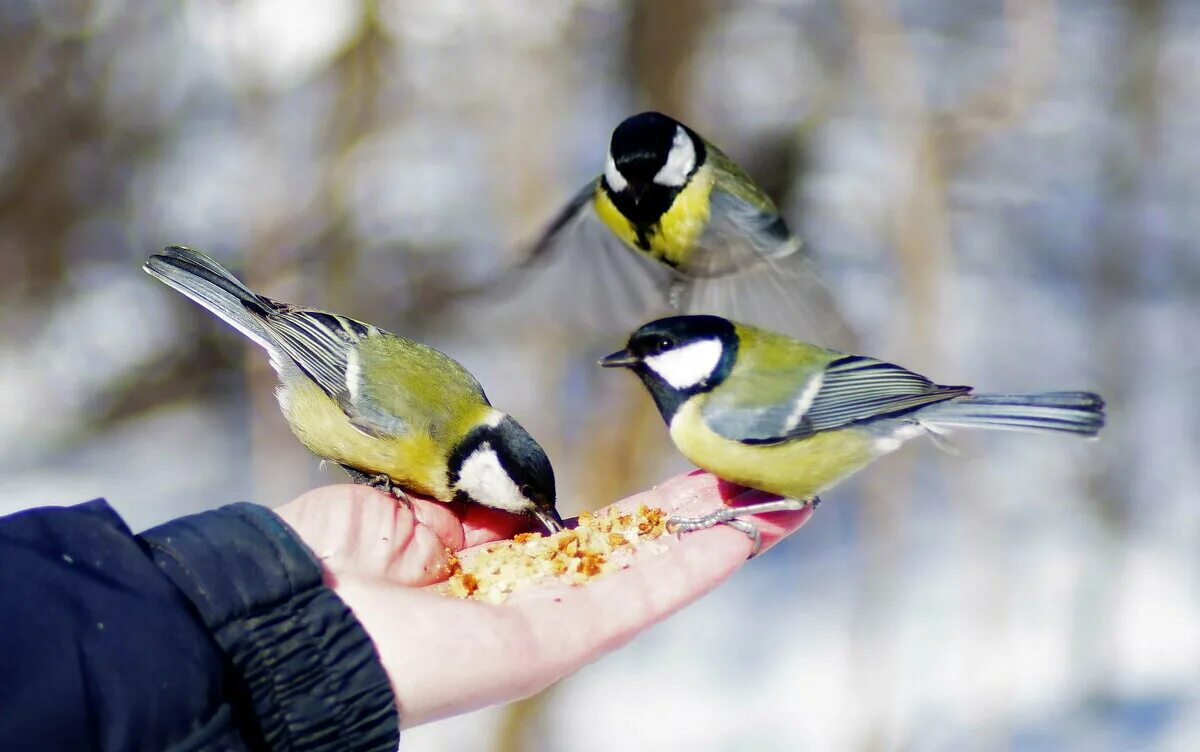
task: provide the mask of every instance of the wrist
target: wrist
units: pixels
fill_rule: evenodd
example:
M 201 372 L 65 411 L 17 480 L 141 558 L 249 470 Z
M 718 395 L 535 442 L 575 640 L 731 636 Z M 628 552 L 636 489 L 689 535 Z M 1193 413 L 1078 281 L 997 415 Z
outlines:
M 239 676 L 268 745 L 298 749 L 325 749 L 323 739 L 335 738 L 357 749 L 395 749 L 397 723 L 392 689 L 370 638 L 351 611 L 327 585 L 325 569 L 293 530 L 268 509 L 250 504 L 239 504 L 173 521 L 140 536 L 156 563 L 190 601 Z

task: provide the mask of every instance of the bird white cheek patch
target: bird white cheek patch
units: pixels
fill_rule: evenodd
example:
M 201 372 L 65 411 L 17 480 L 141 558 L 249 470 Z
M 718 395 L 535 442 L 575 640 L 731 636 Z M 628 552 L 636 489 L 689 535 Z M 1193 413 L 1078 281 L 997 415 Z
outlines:
M 654 183 L 669 187 L 679 187 L 684 185 L 695 166 L 696 158 L 695 148 L 691 138 L 682 127 L 678 127 L 665 164 L 654 177 Z
M 495 452 L 488 443 L 483 443 L 464 461 L 459 472 L 458 488 L 464 491 L 473 499 L 488 506 L 511 512 L 523 512 L 531 506 L 513 481 L 504 470 Z
M 645 359 L 645 364 L 675 389 L 686 389 L 698 385 L 712 374 L 720 361 L 723 349 L 720 341 L 715 339 L 705 339 Z
M 627 182 L 624 177 L 619 171 L 611 154 L 609 154 L 606 159 L 605 174 L 605 179 L 611 189 L 615 192 L 619 193 L 625 190 L 627 186 Z

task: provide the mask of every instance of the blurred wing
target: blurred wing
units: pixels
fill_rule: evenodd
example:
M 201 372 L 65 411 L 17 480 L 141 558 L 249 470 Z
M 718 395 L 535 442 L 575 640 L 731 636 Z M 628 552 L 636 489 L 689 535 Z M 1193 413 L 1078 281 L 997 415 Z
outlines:
M 791 232 L 773 204 L 753 202 L 722 187 L 722 181 L 717 180 L 710 194 L 710 219 L 698 243 L 704 254 L 696 254 L 696 265 L 689 263 L 687 271 L 693 277 L 708 277 L 725 275 L 754 266 L 766 259 L 782 259 L 799 252 L 802 244 Z
M 745 203 L 756 206 L 763 211 L 778 215 L 777 208 L 772 200 L 742 168 L 717 147 L 706 141 L 708 160 L 714 168 L 714 185 L 717 189 L 740 197 Z
M 591 212 L 592 201 L 598 184 L 598 178 L 587 184 L 571 198 L 550 223 L 522 261 L 516 267 L 516 271 L 528 269 L 547 262 L 563 245 L 562 240 L 564 235 L 568 233 Z
M 711 313 L 838 349 L 851 350 L 855 348 L 855 337 L 839 310 L 832 293 L 821 280 L 810 257 L 803 251 L 801 240 L 792 234 L 771 203 L 760 204 L 723 189 L 719 180 L 710 197 L 710 220 L 684 273 L 689 278 L 681 284 L 677 299 L 679 308 L 687 313 Z
M 821 370 L 801 368 L 790 371 L 783 369 L 754 375 L 754 379 L 742 382 L 737 391 L 754 401 L 739 405 L 718 388 L 704 406 L 705 419 L 712 430 L 727 438 L 751 444 L 768 444 L 869 421 L 897 417 L 923 406 L 968 393 L 971 388 L 937 386 L 922 376 L 892 364 L 869 358 L 851 355 L 838 358 Z
M 559 270 L 548 270 L 547 281 L 555 291 L 552 300 L 559 304 L 558 309 L 566 312 L 566 319 L 587 328 L 608 332 L 618 331 L 624 334 L 649 320 L 671 312 L 667 302 L 670 285 L 679 277 L 674 271 L 624 244 L 600 219 L 590 208 L 577 227 L 571 240 L 571 252 L 565 254 Z
M 554 219 L 523 261 L 505 273 L 499 282 L 488 286 L 494 290 L 492 297 L 503 296 L 505 302 L 519 300 L 520 304 L 534 307 L 537 316 L 575 330 L 604 332 L 627 331 L 666 311 L 667 290 L 676 274 L 628 247 L 604 225 L 594 211 L 592 201 L 597 181 L 592 181 L 580 191 Z

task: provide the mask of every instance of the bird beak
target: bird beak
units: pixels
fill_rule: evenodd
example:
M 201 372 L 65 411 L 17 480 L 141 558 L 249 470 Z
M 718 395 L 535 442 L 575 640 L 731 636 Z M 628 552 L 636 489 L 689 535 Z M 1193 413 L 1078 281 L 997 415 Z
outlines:
M 627 350 L 621 350 L 606 356 L 599 361 L 599 365 L 606 368 L 619 367 L 631 367 L 637 364 L 639 360 Z
M 564 529 L 565 525 L 561 517 L 557 511 L 552 509 L 548 511 L 539 509 L 535 509 L 533 513 L 545 528 L 549 534 L 554 534 Z
M 646 192 L 647 186 L 643 185 L 639 186 L 634 185 L 630 185 L 629 190 L 632 195 L 634 204 L 639 204 Z

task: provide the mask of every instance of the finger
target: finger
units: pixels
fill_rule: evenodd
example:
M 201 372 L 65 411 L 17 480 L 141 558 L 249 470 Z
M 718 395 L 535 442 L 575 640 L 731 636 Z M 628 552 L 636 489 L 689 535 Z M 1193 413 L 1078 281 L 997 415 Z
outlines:
M 403 640 L 391 635 L 375 641 L 386 661 L 399 667 L 392 675 L 405 727 L 530 695 L 624 643 L 643 630 L 709 591 L 744 563 L 746 555 L 744 536 L 692 536 L 670 541 L 667 550 L 639 558 L 630 568 L 603 576 L 583 587 L 552 584 L 521 590 L 500 606 L 453 599 L 427 591 L 392 594 L 388 607 L 403 626 Z M 383 594 L 372 594 L 373 608 L 383 605 Z
M 500 606 L 450 598 L 433 592 L 398 588 L 377 590 L 358 600 L 371 604 L 364 618 L 386 665 L 397 667 L 392 676 L 405 727 L 534 694 L 710 591 L 745 563 L 750 544 L 744 535 L 732 529 L 720 528 L 664 539 L 665 551 L 642 551 L 630 568 L 603 576 L 580 588 L 551 582 L 521 590 Z M 708 474 L 691 474 L 672 479 L 651 490 L 617 503 L 625 509 L 641 503 L 683 513 L 701 513 L 725 502 L 725 495 L 741 496 L 742 489 L 724 487 Z M 799 527 L 810 513 L 790 514 L 763 535 L 780 535 Z M 370 624 L 392 625 L 387 633 L 379 637 Z M 361 584 L 351 583 L 345 597 L 350 601 Z
M 469 505 L 463 514 L 461 522 L 463 537 L 463 547 L 467 548 L 509 538 L 518 533 L 533 530 L 541 530 L 541 525 L 530 516 L 513 514 L 477 505 Z
M 462 526 L 458 512 L 461 507 L 436 501 L 422 496 L 409 495 L 408 498 L 417 521 L 435 535 L 444 547 L 456 551 L 462 548 L 464 539 Z
M 383 578 L 399 584 L 422 586 L 446 578 L 449 557 L 442 536 L 449 536 L 461 546 L 461 526 L 454 517 L 435 502 L 418 497 L 412 498 L 412 509 L 391 496 L 364 485 L 343 484 L 314 489 L 275 510 L 301 537 L 333 577 L 352 575 Z M 429 523 L 418 524 L 423 517 Z
M 432 531 L 452 551 L 509 538 L 517 533 L 541 527 L 531 516 L 515 514 L 474 504 L 459 502 L 442 503 L 422 496 L 408 495 L 412 507 L 418 521 Z
M 703 471 L 698 470 L 671 478 L 649 490 L 618 502 L 614 505 L 624 509 L 634 509 L 640 504 L 663 509 L 677 516 L 697 516 L 714 510 L 723 505 L 739 506 L 775 500 L 781 497 L 731 484 Z M 805 523 L 813 512 L 812 506 L 802 510 L 753 515 L 746 518 L 757 526 L 762 536 L 760 555 Z M 715 536 L 741 539 L 744 543 L 745 556 L 749 556 L 753 544 L 746 535 L 728 526 L 719 525 L 709 529 L 686 533 L 683 537 L 700 537 L 711 540 Z
M 761 555 L 807 522 L 814 512 L 816 507 L 809 505 L 800 510 L 751 515 L 747 517 L 759 530 L 762 537 L 761 547 L 756 555 Z M 779 496 L 752 489 L 746 489 L 732 499 L 732 506 L 742 506 L 778 500 Z M 730 530 L 728 526 L 720 526 Z M 751 544 L 747 537 L 747 543 Z

